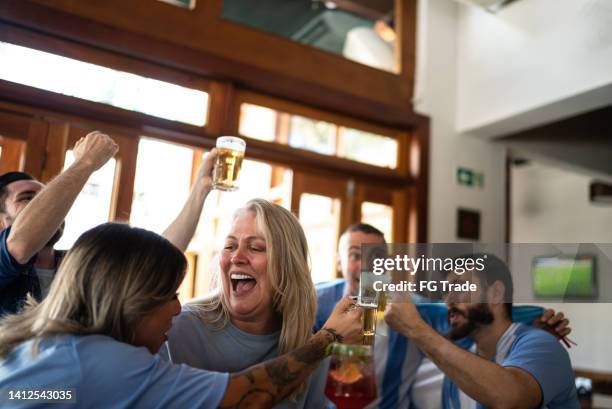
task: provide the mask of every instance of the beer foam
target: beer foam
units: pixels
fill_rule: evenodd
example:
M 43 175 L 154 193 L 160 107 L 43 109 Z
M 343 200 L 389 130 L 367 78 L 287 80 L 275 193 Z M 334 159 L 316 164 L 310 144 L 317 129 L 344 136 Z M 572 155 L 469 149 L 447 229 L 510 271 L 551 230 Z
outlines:
M 242 139 L 237 137 L 231 136 L 222 136 L 217 138 L 216 145 L 217 148 L 222 148 L 235 150 L 240 152 L 244 152 L 246 148 L 246 142 Z

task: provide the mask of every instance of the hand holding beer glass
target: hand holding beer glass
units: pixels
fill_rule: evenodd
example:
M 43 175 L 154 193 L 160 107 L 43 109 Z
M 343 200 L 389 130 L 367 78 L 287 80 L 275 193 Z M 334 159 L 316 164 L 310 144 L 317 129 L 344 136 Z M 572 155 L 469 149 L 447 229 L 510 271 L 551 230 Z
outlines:
M 217 156 L 213 170 L 212 183 L 212 188 L 224 191 L 234 191 L 238 189 L 238 178 L 245 152 L 246 146 L 246 142 L 241 138 L 230 136 L 221 136 L 216 140 Z
M 361 293 L 357 304 L 363 310 L 362 319 L 362 323 L 363 345 L 367 345 L 374 346 L 375 334 L 386 335 L 386 326 L 384 326 L 384 312 L 386 308 L 386 295 L 384 292 L 382 292 L 363 297 Z
M 365 261 L 365 269 L 361 271 L 359 294 L 357 303 L 363 310 L 362 318 L 363 322 L 362 332 L 364 345 L 374 345 L 375 335 L 387 335 L 386 327 L 384 323 L 384 313 L 386 306 L 387 298 L 384 291 L 376 291 L 374 288 L 374 281 L 388 282 L 389 278 L 388 274 L 376 275 L 372 272 L 371 265 L 374 258 L 386 256 L 386 250 L 384 246 L 377 246 L 362 246 L 362 257 Z

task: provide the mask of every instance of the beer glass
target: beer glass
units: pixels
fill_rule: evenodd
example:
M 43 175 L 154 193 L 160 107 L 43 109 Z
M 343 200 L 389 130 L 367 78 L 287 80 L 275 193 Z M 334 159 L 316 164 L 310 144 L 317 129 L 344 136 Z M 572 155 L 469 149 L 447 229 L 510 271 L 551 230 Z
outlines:
M 213 171 L 213 175 L 212 188 L 224 191 L 234 191 L 238 189 L 238 178 L 244 156 L 246 147 L 246 143 L 243 139 L 231 136 L 221 136 L 216 140 L 217 156 Z
M 374 345 L 375 336 L 376 332 L 376 327 L 378 314 L 377 313 L 377 307 L 372 308 L 367 306 L 361 306 L 362 310 L 362 325 L 363 345 Z
M 389 280 L 388 274 L 376 275 L 371 272 L 363 271 L 360 277 L 360 284 L 358 300 L 357 304 L 361 307 L 363 312 L 362 319 L 363 329 L 362 327 L 363 341 L 363 345 L 374 345 L 375 334 L 387 336 L 387 328 L 384 319 L 384 314 L 387 302 L 387 296 L 384 291 L 375 291 L 373 284 L 376 280 L 386 284 Z

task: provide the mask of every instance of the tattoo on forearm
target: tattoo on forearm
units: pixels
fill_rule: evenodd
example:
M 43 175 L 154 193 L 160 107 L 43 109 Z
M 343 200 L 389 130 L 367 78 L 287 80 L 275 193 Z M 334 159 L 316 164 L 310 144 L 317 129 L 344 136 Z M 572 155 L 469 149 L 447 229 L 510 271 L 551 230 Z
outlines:
M 333 336 L 335 342 L 342 342 L 343 340 L 343 336 L 337 333 L 336 329 L 324 327 L 322 330 L 326 331 Z
M 240 399 L 237 403 L 231 405 L 225 406 L 219 406 L 220 409 L 247 409 L 252 408 L 255 404 L 259 406 L 267 403 L 271 405 L 274 401 L 274 395 L 269 391 L 262 389 L 257 388 L 252 390 L 247 391 Z
M 313 348 L 300 348 L 296 350 L 292 354 L 297 361 L 305 364 L 310 365 L 314 364 L 321 360 L 325 356 L 325 352 L 326 346 L 322 343 L 313 343 Z
M 305 380 L 310 372 L 308 368 L 313 368 L 319 361 L 325 357 L 325 349 L 333 337 L 329 333 L 311 339 L 307 344 L 290 353 L 259 365 L 250 368 L 240 373 L 231 376 L 221 408 L 226 409 L 267 407 L 272 404 L 277 403 L 291 393 L 299 384 Z
M 265 365 L 266 372 L 268 375 L 272 383 L 279 388 L 284 388 L 293 383 L 299 379 L 300 371 L 294 371 L 292 372 L 289 368 L 289 363 L 287 358 L 280 358 L 272 361 Z

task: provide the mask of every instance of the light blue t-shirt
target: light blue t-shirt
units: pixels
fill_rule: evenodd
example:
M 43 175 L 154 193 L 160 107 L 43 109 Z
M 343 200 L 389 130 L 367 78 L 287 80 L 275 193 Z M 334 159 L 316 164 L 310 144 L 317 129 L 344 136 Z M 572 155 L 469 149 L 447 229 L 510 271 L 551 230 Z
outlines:
M 174 365 L 153 355 L 145 347 L 137 347 L 120 342 L 108 336 L 96 335 L 81 336 L 63 335 L 44 340 L 41 344 L 37 355 L 32 357 L 32 340 L 21 344 L 0 363 L 0 408 L 26 408 L 41 407 L 41 402 L 8 400 L 6 395 L 9 390 L 38 389 L 73 390 L 75 402 L 50 407 L 117 409 L 164 409 L 168 408 L 185 409 L 217 408 L 225 393 L 229 377 L 228 373 L 217 373 L 199 370 L 183 365 Z
M 555 337 L 545 331 L 521 324 L 513 323 L 498 342 L 494 361 L 503 367 L 513 367 L 521 369 L 529 374 L 538 382 L 542 392 L 542 401 L 540 407 L 551 409 L 576 409 L 580 408 L 575 387 L 575 377 L 567 351 L 563 348 Z M 474 406 L 479 409 L 485 408 L 479 403 L 471 404 L 453 382 L 448 377 L 444 379 L 443 405 L 444 409 L 465 409 L 465 406 Z
M 252 366 L 277 357 L 278 342 L 280 331 L 266 335 L 254 335 L 242 331 L 229 322 L 223 329 L 218 330 L 200 320 L 195 312 L 186 307 L 181 314 L 174 318 L 172 328 L 168 333 L 168 341 L 159 354 L 168 358 L 174 363 L 185 364 L 194 367 L 213 371 L 238 372 Z M 324 392 L 329 362 L 325 360 L 308 378 L 306 392 L 298 397 L 297 401 L 293 403 L 286 399 L 273 407 L 276 409 L 315 409 L 325 407 L 326 403 Z

